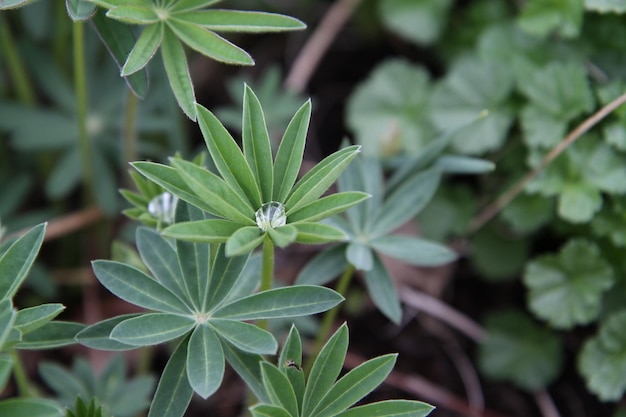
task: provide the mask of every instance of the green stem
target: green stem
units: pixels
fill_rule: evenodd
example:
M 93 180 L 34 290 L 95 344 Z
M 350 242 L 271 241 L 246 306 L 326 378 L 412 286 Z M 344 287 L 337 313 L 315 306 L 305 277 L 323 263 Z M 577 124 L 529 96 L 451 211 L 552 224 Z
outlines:
M 272 285 L 274 268 L 274 245 L 268 233 L 263 242 L 262 265 L 260 288 L 260 292 L 266 291 L 272 289 Z M 267 330 L 268 325 L 266 320 L 261 320 L 256 324 L 261 328 Z
M 27 105 L 34 105 L 36 101 L 36 96 L 33 88 L 27 76 L 27 72 L 24 64 L 20 57 L 16 47 L 16 43 L 13 38 L 9 28 L 9 25 L 4 13 L 0 13 L 0 46 L 4 53 L 12 80 L 15 87 L 15 91 L 18 98 L 21 102 Z
M 13 374 L 21 397 L 37 397 L 37 391 L 31 384 L 24 367 L 23 363 L 19 354 L 15 349 L 11 349 L 10 354 L 13 361 Z
M 132 91 L 128 88 L 126 99 L 126 106 L 123 125 L 123 145 L 124 161 L 129 162 L 137 160 L 137 137 L 136 122 L 138 110 L 138 99 Z M 127 178 L 127 182 L 132 186 L 132 182 L 130 178 Z
M 334 323 L 340 310 L 340 306 L 337 306 L 325 313 L 322 322 L 312 349 L 304 365 L 304 371 L 307 375 L 310 372 L 312 365 L 322 348 L 332 329 Z M 336 292 L 344 297 L 352 279 L 355 269 L 352 264 L 348 264 L 343 273 L 339 279 L 335 289 Z
M 85 59 L 84 30 L 84 26 L 83 22 L 73 22 L 73 32 L 74 74 L 77 105 L 77 110 L 79 141 L 79 145 L 81 158 L 83 183 L 86 204 L 90 204 L 94 202 L 94 176 L 93 169 L 92 148 L 87 126 L 88 108 L 87 89 Z

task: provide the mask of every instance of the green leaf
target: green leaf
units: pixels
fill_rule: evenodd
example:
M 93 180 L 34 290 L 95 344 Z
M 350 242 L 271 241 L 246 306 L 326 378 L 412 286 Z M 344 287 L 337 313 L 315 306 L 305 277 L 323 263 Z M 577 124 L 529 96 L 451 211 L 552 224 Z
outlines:
M 23 334 L 28 333 L 40 327 L 53 319 L 66 308 L 61 304 L 43 304 L 18 311 L 13 326 Z
M 329 339 L 325 344 L 314 362 L 308 378 L 303 401 L 302 410 L 302 416 L 313 416 L 315 410 L 334 384 L 342 369 L 349 343 L 348 328 L 345 322 Z
M 348 239 L 348 235 L 344 232 L 336 227 L 327 224 L 311 222 L 300 222 L 293 224 L 299 231 L 295 242 L 306 244 L 319 244 L 330 243 L 340 241 L 344 241 Z
M 434 90 L 432 100 L 432 119 L 436 127 L 442 130 L 448 130 L 466 126 L 454 139 L 453 144 L 454 148 L 464 154 L 480 154 L 500 148 L 507 136 L 508 131 L 513 119 L 511 112 L 507 105 L 507 100 L 513 90 L 514 82 L 512 73 L 507 66 L 501 65 L 477 58 L 472 57 L 461 60 L 455 64 L 442 82 Z M 481 112 L 488 111 L 488 115 L 480 120 L 476 120 Z
M 601 194 L 598 189 L 591 185 L 583 184 L 571 184 L 563 188 L 558 200 L 558 212 L 559 216 L 573 223 L 586 223 L 592 220 L 595 213 L 601 209 L 603 202 Z
M 163 24 L 155 24 L 153 25 L 148 25 L 142 32 L 121 69 L 121 76 L 127 76 L 133 74 L 142 69 L 146 66 L 156 53 L 162 41 L 164 32 Z
M 266 235 L 256 226 L 249 226 L 245 227 L 241 227 L 229 237 L 226 243 L 226 256 L 235 256 L 245 254 L 250 252 L 261 244 Z
M 502 217 L 516 231 L 522 234 L 526 234 L 535 231 L 553 219 L 555 211 L 555 200 L 551 198 L 546 198 L 536 194 L 521 193 L 501 213 Z
M 258 354 L 267 354 L 271 355 L 275 354 L 278 347 L 277 343 L 272 334 L 252 324 L 231 320 L 214 319 L 210 318 L 207 323 L 217 332 L 219 336 L 223 338 L 238 349 L 249 353 Z
M 0 401 L 0 415 L 15 417 L 63 417 L 64 415 L 63 411 L 57 403 L 46 399 L 32 398 L 11 398 Z
M 265 360 L 261 355 L 248 353 L 234 347 L 228 343 L 222 343 L 224 354 L 229 364 L 245 382 L 248 387 L 261 402 L 270 402 L 262 383 L 261 371 L 259 364 Z
M 18 8 L 26 4 L 28 4 L 29 0 L 3 0 L 3 1 L 0 5 L 0 10 L 6 10 L 11 9 Z
M 199 197 L 214 208 L 213 211 L 217 216 L 229 219 L 244 224 L 255 224 L 253 218 L 254 209 L 247 199 L 243 199 L 223 180 L 205 168 L 178 158 L 172 158 L 170 161 L 172 165 L 176 169 L 182 180 L 186 182 L 189 188 Z
M 298 230 L 295 226 L 287 224 L 287 225 L 276 228 L 270 228 L 267 232 L 275 245 L 281 248 L 283 248 L 294 242 L 296 239 L 298 234 Z
M 392 321 L 397 324 L 400 322 L 402 314 L 401 305 L 400 307 L 399 299 L 395 285 L 389 273 L 382 262 L 378 254 L 374 253 L 373 266 L 370 270 L 365 272 L 365 281 L 368 292 L 374 303 L 383 314 Z
M 273 13 L 255 12 L 232 10 L 202 10 L 193 12 L 177 13 L 175 18 L 204 27 L 212 31 L 223 32 L 233 32 L 256 33 L 276 32 L 298 30 L 306 28 L 305 24 L 299 20 L 291 17 Z
M 267 202 L 271 201 L 272 197 L 273 177 L 273 166 L 271 145 L 263 111 L 260 102 L 250 87 L 246 85 L 243 100 L 242 136 L 244 155 L 248 165 L 251 169 L 256 179 L 258 187 L 261 192 L 262 201 Z
M 387 400 L 352 408 L 337 415 L 337 417 L 399 417 L 403 416 L 412 417 L 424 417 L 430 414 L 435 408 L 428 404 L 419 401 L 397 400 Z
M 338 179 L 338 189 L 343 192 L 350 192 L 354 190 L 359 190 L 369 194 L 369 198 L 357 205 L 348 209 L 346 214 L 351 224 L 355 230 L 363 232 L 372 220 L 375 214 L 379 209 L 383 199 L 384 193 L 384 189 L 382 168 L 379 162 L 376 158 L 356 157 Z
M 13 329 L 16 316 L 16 312 L 12 305 L 12 301 L 9 299 L 5 299 L 0 302 L 0 350 L 3 347 L 10 335 Z
M 383 0 L 378 3 L 379 12 L 383 23 L 387 29 L 410 41 L 417 43 L 419 45 L 429 45 L 438 40 L 445 27 L 448 13 L 453 3 L 451 0 L 430 0 L 417 2 L 410 0 Z
M 129 25 L 107 18 L 103 11 L 99 11 L 93 16 L 92 21 L 100 38 L 106 46 L 120 70 L 127 59 L 135 44 L 135 38 L 132 29 Z M 138 98 L 144 98 L 148 91 L 148 77 L 146 69 L 124 77 L 128 86 Z
M 137 347 L 135 346 L 119 342 L 110 338 L 110 335 L 112 331 L 118 324 L 131 318 L 135 318 L 139 314 L 127 314 L 107 319 L 91 325 L 79 332 L 76 336 L 76 340 L 81 344 L 90 348 L 94 349 L 110 351 L 120 351 L 134 349 Z
M 214 60 L 228 64 L 247 65 L 254 65 L 254 61 L 247 52 L 223 38 L 211 31 L 194 24 L 181 20 L 177 16 L 167 20 L 167 24 L 180 40 L 196 51 Z
M 250 252 L 240 256 L 235 256 L 227 257 L 225 253 L 225 245 L 220 245 L 213 259 L 210 274 L 209 287 L 207 293 L 207 298 L 203 304 L 203 310 L 206 311 L 215 308 L 227 299 L 230 294 L 238 289 L 242 289 L 246 286 L 240 279 L 248 265 L 250 257 Z M 250 266 L 254 263 L 250 261 Z
M 339 244 L 323 250 L 314 257 L 301 269 L 299 274 L 296 279 L 296 284 L 321 285 L 325 285 L 341 274 L 348 265 L 345 254 L 346 244 Z
M 521 90 L 529 99 L 531 104 L 556 119 L 567 122 L 584 113 L 591 111 L 595 103 L 589 84 L 585 68 L 582 63 L 566 62 L 552 62 L 544 67 L 527 73 L 521 81 L 519 86 Z
M 242 225 L 229 220 L 215 219 L 206 219 L 208 220 L 195 221 L 179 223 L 169 226 L 161 232 L 164 236 L 176 239 L 202 243 L 219 243 L 224 242 L 232 235 L 242 227 Z
M 431 169 L 412 176 L 400 184 L 385 200 L 372 223 L 370 228 L 372 236 L 382 236 L 394 230 L 418 214 L 432 198 L 436 191 L 440 181 L 441 175 L 439 170 Z
M 210 262 L 210 245 L 203 243 L 194 243 L 181 240 L 177 240 L 175 244 L 179 263 L 182 273 L 182 283 L 185 288 L 188 295 L 187 299 L 194 305 L 196 311 L 200 310 L 207 294 Z M 183 222 L 189 220 L 195 220 L 204 219 L 204 213 L 195 207 L 185 204 L 178 204 L 176 212 L 176 222 Z
M 373 265 L 373 254 L 372 250 L 369 246 L 357 241 L 353 241 L 348 244 L 345 254 L 346 258 L 356 269 L 364 271 L 368 271 L 372 269 Z
M 626 341 L 623 330 L 626 323 L 626 312 L 622 311 L 610 316 L 607 320 L 602 322 L 598 334 L 585 343 L 578 357 L 578 369 L 584 378 L 588 389 L 595 394 L 603 401 L 619 401 L 626 390 Z
M 521 115 L 521 124 L 524 134 L 524 142 L 530 147 L 534 147 L 551 148 L 561 141 L 564 137 L 566 133 L 569 122 L 561 117 L 550 114 L 540 107 L 532 105 L 528 105 L 522 109 Z
M 487 160 L 463 156 L 457 155 L 444 155 L 436 160 L 435 166 L 445 173 L 452 174 L 481 174 L 490 172 L 495 169 L 495 164 L 492 162 Z
M 139 270 L 127 265 L 112 261 L 99 260 L 93 262 L 92 265 L 95 275 L 99 280 L 107 289 L 120 298 L 131 303 L 147 309 L 172 313 L 189 313 L 190 309 L 184 302 L 168 289 L 161 284 Z
M 72 398 L 80 397 L 87 398 L 91 396 L 85 383 L 81 380 L 80 376 L 68 371 L 59 365 L 52 363 L 41 363 L 39 367 L 39 374 L 46 384 L 52 388 L 59 397 Z
M 161 53 L 167 76 L 172 90 L 180 107 L 189 118 L 195 121 L 197 116 L 195 95 L 184 50 L 182 45 L 177 36 L 169 27 L 164 27 L 164 31 L 161 46 Z
M 294 417 L 282 408 L 275 406 L 267 404 L 259 404 L 250 408 L 250 413 L 251 411 L 253 417 Z
M 303 371 L 299 368 L 302 364 L 302 344 L 299 333 L 295 325 L 292 326 L 281 351 L 278 361 L 278 367 L 287 377 L 292 388 L 293 388 L 296 398 L 298 410 L 302 410 L 302 402 L 304 397 L 305 387 L 305 376 Z M 291 366 L 293 362 L 297 367 Z
M 12 371 L 13 367 L 13 359 L 7 354 L 2 354 L 0 357 L 0 391 L 3 391 L 7 383 Z
M 300 107 L 291 120 L 283 136 L 278 149 L 274 163 L 274 173 L 273 196 L 273 201 L 285 201 L 289 194 L 297 178 L 302 161 L 311 113 L 311 101 L 309 100 Z
M 87 326 L 77 323 L 58 321 L 51 321 L 23 336 L 21 341 L 17 343 L 15 347 L 19 349 L 36 350 L 57 348 L 70 345 L 76 343 L 75 336 Z
M 125 320 L 115 326 L 110 335 L 111 338 L 121 343 L 136 346 L 149 346 L 158 344 L 175 339 L 191 331 L 196 324 L 195 320 L 189 316 L 182 316 L 166 313 L 147 313 L 136 317 Z
M 90 1 L 84 0 L 66 0 L 66 8 L 68 13 L 70 17 L 73 21 L 81 21 L 88 20 L 96 11 L 96 5 Z
M 159 233 L 152 229 L 141 227 L 137 229 L 136 238 L 137 248 L 143 262 L 158 282 L 168 289 L 182 300 L 189 298 L 183 283 L 182 272 L 179 264 L 177 254 L 175 250 Z
M 332 290 L 323 287 L 309 286 L 302 285 L 280 288 L 266 291 L 242 298 L 224 306 L 213 312 L 212 317 L 243 321 L 248 320 L 269 319 L 301 316 L 319 313 L 328 310 L 343 301 L 343 297 Z
M 360 365 L 349 372 L 337 382 L 319 403 L 314 412 L 316 417 L 332 417 L 343 411 L 360 400 L 380 385 L 391 371 L 396 362 L 397 354 L 388 354 L 370 360 Z
M 481 230 L 472 237 L 471 244 L 470 258 L 480 277 L 486 280 L 496 281 L 500 281 L 508 279 L 517 279 L 529 257 L 530 248 L 528 239 L 512 235 L 503 231 L 496 227 L 486 227 Z
M 405 60 L 391 59 L 384 62 L 374 69 L 366 81 L 359 85 L 347 102 L 347 125 L 356 135 L 358 143 L 362 145 L 366 155 L 375 156 L 392 156 L 403 150 L 413 154 L 423 148 L 431 136 L 433 128 L 428 119 L 428 103 L 431 93 L 429 74 L 421 67 L 413 65 Z
M 220 341 L 214 330 L 206 325 L 199 325 L 193 332 L 189 341 L 187 357 L 187 374 L 190 385 L 196 393 L 205 399 L 214 393 L 220 386 L 223 378 L 225 367 L 225 360 Z
M 288 222 L 291 223 L 302 221 L 307 222 L 314 222 L 326 218 L 344 211 L 362 202 L 371 196 L 363 192 L 353 191 L 347 191 L 330 195 L 319 199 L 295 211 L 287 213 L 288 217 Z
M 447 247 L 440 244 L 409 236 L 395 235 L 389 235 L 374 239 L 369 243 L 373 248 L 389 256 L 413 265 L 426 267 L 435 266 L 440 266 L 454 261 L 457 257 L 456 253 Z
M 281 407 L 287 411 L 290 416 L 299 416 L 299 411 L 298 404 L 295 393 L 287 376 L 280 371 L 276 366 L 266 362 L 261 364 L 261 370 L 264 386 L 272 403 Z
M 325 158 L 304 175 L 296 184 L 291 191 L 285 203 L 287 212 L 291 212 L 305 206 L 319 198 L 337 179 L 350 162 L 360 151 L 360 146 L 355 145 L 340 150 L 332 154 Z
M 45 234 L 46 224 L 41 224 L 34 227 L 24 235 L 17 240 L 4 252 L 0 258 L 0 300 L 13 297 L 18 288 L 26 277 L 40 249 Z
M 179 198 L 207 212 L 212 213 L 214 209 L 209 202 L 206 202 L 197 196 L 193 190 L 189 188 L 187 184 L 181 178 L 176 169 L 162 164 L 142 161 L 130 163 L 137 171 L 150 180 Z
M 253 174 L 244 157 L 238 145 L 219 120 L 208 110 L 198 104 L 197 109 L 199 117 L 198 121 L 209 152 L 218 170 L 226 182 L 235 190 L 241 190 L 241 196 L 249 201 L 252 207 L 262 207 L 261 195 Z
M 190 10 L 195 10 L 204 8 L 213 5 L 217 3 L 222 0 L 178 0 L 171 5 L 171 10 L 173 11 L 180 12 Z
M 187 350 L 189 339 L 185 338 L 177 347 L 168 361 L 162 374 L 149 410 L 148 417 L 183 417 L 193 395 L 193 390 L 189 384 L 186 367 Z
M 510 311 L 490 315 L 487 319 L 485 325 L 487 332 L 487 338 L 479 345 L 478 361 L 479 367 L 485 375 L 493 379 L 509 381 L 526 390 L 533 391 L 544 388 L 558 376 L 561 366 L 561 346 L 560 339 L 548 330 L 537 326 L 525 315 L 519 312 Z
M 563 37 L 568 38 L 573 38 L 579 35 L 582 24 L 584 11 L 584 4 L 585 0 L 529 0 L 525 5 L 518 19 L 520 27 L 531 34 L 544 37 L 552 32 L 556 32 Z
M 126 23 L 133 24 L 140 24 L 147 25 L 160 22 L 159 16 L 154 7 L 145 7 L 134 5 L 122 5 L 109 10 L 106 14 L 107 17 Z
M 614 283 L 614 275 L 610 264 L 603 258 L 597 245 L 592 242 L 581 239 L 575 239 L 569 241 L 561 250 L 558 255 L 544 255 L 534 260 L 528 264 L 524 274 L 524 283 L 529 290 L 528 300 L 530 310 L 539 317 L 548 321 L 554 328 L 569 329 L 576 325 L 590 323 L 598 317 L 602 304 L 602 296 Z
M 626 3 L 622 0 L 584 0 L 585 10 L 590 10 L 595 11 L 601 13 L 615 13 L 622 14 L 626 12 Z

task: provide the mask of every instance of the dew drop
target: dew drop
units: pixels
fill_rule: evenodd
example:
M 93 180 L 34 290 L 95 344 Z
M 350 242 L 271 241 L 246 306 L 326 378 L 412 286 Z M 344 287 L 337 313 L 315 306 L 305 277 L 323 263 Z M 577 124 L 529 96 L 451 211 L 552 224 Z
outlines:
M 148 205 L 148 212 L 155 218 L 166 224 L 171 224 L 174 222 L 176 206 L 178 199 L 177 197 L 168 192 L 163 193 L 158 195 L 151 200 Z
M 255 216 L 257 225 L 261 230 L 266 231 L 269 229 L 277 228 L 285 225 L 287 218 L 284 205 L 279 202 L 272 201 L 268 203 L 263 204 L 260 209 L 256 211 Z

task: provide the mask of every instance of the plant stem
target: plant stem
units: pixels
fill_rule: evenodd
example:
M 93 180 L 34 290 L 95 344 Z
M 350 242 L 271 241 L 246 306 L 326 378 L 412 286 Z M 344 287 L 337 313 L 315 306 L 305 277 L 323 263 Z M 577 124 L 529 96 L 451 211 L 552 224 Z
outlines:
M 30 106 L 35 104 L 36 98 L 33 88 L 27 76 L 27 72 L 24 64 L 20 57 L 16 47 L 16 43 L 12 37 L 7 19 L 4 13 L 0 13 L 0 46 L 4 53 L 12 80 L 15 87 L 15 91 L 18 98 L 22 103 Z
M 323 318 L 322 323 L 313 346 L 313 348 L 309 354 L 304 366 L 304 370 L 307 375 L 310 372 L 312 365 L 322 348 L 331 331 L 340 309 L 340 305 L 326 312 Z M 352 264 L 348 264 L 338 281 L 335 291 L 344 297 L 354 274 L 355 269 Z
M 274 245 L 268 233 L 263 242 L 262 263 L 262 267 L 260 287 L 259 291 L 262 292 L 272 289 L 272 285 L 274 268 Z M 267 330 L 268 325 L 266 320 L 260 320 L 257 325 L 261 328 Z
M 610 103 L 603 107 L 584 121 L 574 129 L 543 158 L 540 163 L 531 170 L 522 178 L 476 216 L 471 223 L 469 229 L 468 234 L 472 234 L 479 230 L 493 218 L 524 190 L 525 186 L 541 172 L 546 167 L 573 143 L 579 138 L 611 113 L 618 107 L 626 102 L 626 92 Z
M 94 180 L 92 150 L 87 124 L 88 108 L 87 89 L 84 46 L 84 26 L 83 22 L 73 22 L 73 33 L 74 73 L 77 108 L 79 143 L 82 167 L 83 186 L 87 205 L 95 201 L 94 194 Z
M 10 349 L 10 355 L 13 361 L 13 374 L 21 397 L 37 397 L 37 391 L 31 384 L 24 367 L 23 363 L 19 354 L 15 349 Z

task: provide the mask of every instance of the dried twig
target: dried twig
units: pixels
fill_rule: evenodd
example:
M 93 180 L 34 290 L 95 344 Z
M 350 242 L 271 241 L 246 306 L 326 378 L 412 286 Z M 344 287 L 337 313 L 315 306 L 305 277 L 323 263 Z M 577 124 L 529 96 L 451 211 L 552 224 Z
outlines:
M 105 216 L 99 207 L 92 206 L 73 213 L 72 213 L 50 220 L 48 223 L 44 238 L 46 242 L 61 237 L 95 223 L 101 220 Z M 13 236 L 21 236 L 28 232 L 30 228 L 17 231 Z
M 574 142 L 585 133 L 611 113 L 618 107 L 626 102 L 626 93 L 625 93 L 599 110 L 580 124 L 574 129 L 543 158 L 541 162 L 492 203 L 480 212 L 474 219 L 470 225 L 468 234 L 472 234 L 480 229 L 521 193 L 527 184 Z
M 486 335 L 484 328 L 465 315 L 442 302 L 441 301 L 407 287 L 403 287 L 399 291 L 400 296 L 405 303 L 439 319 L 460 331 L 478 343 L 483 340 Z M 539 390 L 533 393 L 535 401 L 542 414 L 543 417 L 561 417 L 549 394 L 546 390 Z
M 358 5 L 360 4 L 361 0 L 338 0 L 330 7 L 312 35 L 304 46 L 293 64 L 290 72 L 285 81 L 285 86 L 289 89 L 298 93 L 303 91 L 323 56 L 337 35 L 348 20 Z

